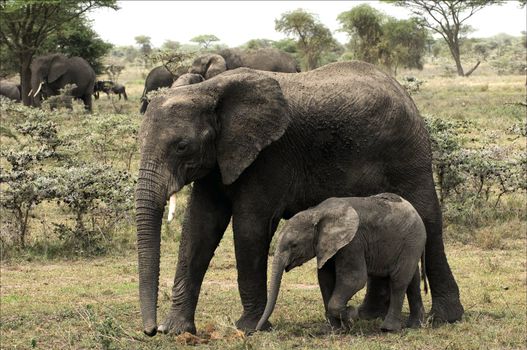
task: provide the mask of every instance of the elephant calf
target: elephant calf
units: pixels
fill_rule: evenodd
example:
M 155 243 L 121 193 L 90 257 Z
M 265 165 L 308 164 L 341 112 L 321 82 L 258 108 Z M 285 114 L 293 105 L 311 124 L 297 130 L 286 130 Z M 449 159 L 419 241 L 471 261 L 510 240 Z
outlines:
M 397 331 L 401 329 L 401 312 L 406 292 L 410 308 L 410 316 L 407 322 L 407 327 L 419 327 L 424 317 L 424 310 L 420 293 L 420 275 L 418 265 L 420 258 L 424 259 L 424 251 L 426 240 L 426 230 L 420 216 L 411 204 L 399 196 L 390 192 L 368 197 L 329 198 L 318 205 L 295 215 L 284 228 L 280 237 L 275 255 L 269 296 L 265 310 L 256 328 L 260 330 L 269 318 L 275 306 L 283 270 L 287 271 L 306 262 L 313 257 L 317 257 L 319 283 L 328 320 L 333 327 L 349 326 L 352 320 L 359 316 L 355 308 L 346 306 L 349 299 L 366 285 L 368 276 L 389 277 L 390 283 L 390 306 L 380 329 L 387 331 Z M 427 291 L 426 281 L 423 267 L 423 277 Z

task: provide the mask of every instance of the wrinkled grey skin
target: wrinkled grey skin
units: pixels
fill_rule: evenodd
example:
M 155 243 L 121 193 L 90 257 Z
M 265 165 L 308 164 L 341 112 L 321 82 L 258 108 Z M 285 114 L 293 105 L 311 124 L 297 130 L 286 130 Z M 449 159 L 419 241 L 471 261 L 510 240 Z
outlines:
M 393 79 L 369 64 L 355 61 L 330 64 L 309 72 L 293 74 L 268 72 L 242 68 L 226 72 L 197 84 L 177 87 L 152 99 L 141 126 L 141 159 L 136 190 L 136 214 L 140 301 L 144 330 L 149 336 L 158 332 L 157 311 L 161 223 L 167 199 L 187 184 L 194 183 L 183 222 L 176 274 L 172 291 L 172 306 L 159 331 L 165 333 L 195 332 L 194 316 L 202 281 L 213 254 L 232 218 L 239 290 L 244 313 L 235 324 L 241 329 L 254 330 L 267 302 L 267 259 L 270 241 L 281 218 L 288 218 L 331 197 L 365 196 L 383 192 L 397 193 L 410 202 L 420 214 L 427 229 L 426 266 L 432 292 L 432 315 L 441 320 L 458 321 L 464 311 L 459 300 L 459 292 L 446 258 L 442 238 L 442 218 L 432 176 L 430 143 L 424 122 L 406 91 Z M 363 318 L 386 314 L 388 298 L 388 279 L 373 277 L 368 280 L 368 293 L 360 310 Z
M 76 57 L 68 58 L 61 54 L 50 54 L 52 55 L 41 56 L 34 59 L 31 64 L 31 82 L 33 102 L 35 106 L 40 107 L 42 99 L 59 94 L 61 89 L 68 84 L 75 84 L 76 88 L 72 92 L 73 97 L 82 100 L 87 110 L 92 112 L 92 97 L 96 76 L 94 71 L 87 61 L 80 57 Z M 41 83 L 42 89 L 36 94 Z
M 147 76 L 145 80 L 145 86 L 141 98 L 141 102 L 140 113 L 144 114 L 148 106 L 149 101 L 147 96 L 148 92 L 156 90 L 160 88 L 166 87 L 170 87 L 173 83 L 179 76 L 179 74 L 174 75 L 164 66 L 159 66 L 152 69 Z
M 190 73 L 201 74 L 205 79 L 209 79 L 227 70 L 231 70 L 236 68 L 243 67 L 267 71 L 292 73 L 299 72 L 297 64 L 294 58 L 290 55 L 277 49 L 271 48 L 263 48 L 263 49 L 244 51 L 240 49 L 226 49 L 221 51 L 217 54 L 209 54 L 201 56 L 195 59 L 189 71 Z
M 17 102 L 21 102 L 21 91 L 20 84 L 16 84 L 6 80 L 1 80 L 0 83 L 0 95 L 8 98 Z
M 266 307 L 256 329 L 262 328 L 268 320 L 275 306 L 283 272 L 301 265 L 316 256 L 317 260 L 319 283 L 328 320 L 333 327 L 349 326 L 358 313 L 354 307 L 347 307 L 348 300 L 366 285 L 367 276 L 388 277 L 390 281 L 390 303 L 388 312 L 381 326 L 382 331 L 397 331 L 401 329 L 401 313 L 405 295 L 407 294 L 410 307 L 410 316 L 407 322 L 408 327 L 419 327 L 424 318 L 424 310 L 420 292 L 420 276 L 418 263 L 424 252 L 426 237 L 426 229 L 419 215 L 409 202 L 394 194 L 384 193 L 379 195 L 363 197 L 331 198 L 314 207 L 297 214 L 288 221 L 281 233 L 275 253 L 269 295 Z

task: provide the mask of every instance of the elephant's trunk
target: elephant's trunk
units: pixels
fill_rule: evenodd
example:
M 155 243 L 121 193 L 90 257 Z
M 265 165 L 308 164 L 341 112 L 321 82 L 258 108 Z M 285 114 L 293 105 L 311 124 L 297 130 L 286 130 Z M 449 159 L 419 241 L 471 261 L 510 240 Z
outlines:
M 290 259 L 285 254 L 277 252 L 273 261 L 273 265 L 270 285 L 268 298 L 266 306 L 264 311 L 257 325 L 256 330 L 261 330 L 265 324 L 267 322 L 275 307 L 280 287 L 282 275 L 288 260 Z
M 166 175 L 164 171 L 160 171 L 158 166 L 152 162 L 142 162 L 140 169 L 136 190 L 136 213 L 138 260 L 139 280 L 139 291 L 141 311 L 145 335 L 154 336 L 157 331 L 156 313 L 158 294 L 160 254 L 160 235 L 163 212 L 166 201 L 166 192 L 167 186 Z

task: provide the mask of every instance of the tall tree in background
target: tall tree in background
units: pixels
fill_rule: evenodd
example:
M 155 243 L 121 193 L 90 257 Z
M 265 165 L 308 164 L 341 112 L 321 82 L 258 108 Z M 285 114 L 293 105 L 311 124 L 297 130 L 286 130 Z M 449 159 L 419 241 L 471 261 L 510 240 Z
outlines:
M 423 27 L 418 19 L 399 20 L 389 16 L 365 4 L 353 7 L 350 11 L 342 12 L 337 18 L 341 25 L 341 30 L 349 35 L 350 39 L 349 47 L 353 58 L 358 59 L 374 64 L 382 65 L 390 70 L 396 75 L 399 67 L 423 69 L 422 61 L 425 52 L 428 33 L 427 29 Z
M 8 48 L 17 58 L 22 88 L 22 98 L 25 105 L 31 105 L 31 100 L 28 96 L 30 88 L 31 75 L 30 66 L 32 59 L 43 44 L 51 35 L 70 25 L 71 21 L 79 18 L 89 11 L 103 7 L 117 9 L 116 0 L 92 0 L 88 1 L 52 0 L 28 0 L 24 1 L 6 0 L 0 0 L 0 45 Z
M 382 64 L 392 70 L 395 77 L 399 67 L 423 69 L 423 57 L 425 53 L 428 35 L 428 31 L 423 27 L 418 19 L 414 18 L 406 20 L 400 20 L 389 17 L 383 25 L 383 34 L 380 43 L 380 60 Z
M 479 60 L 474 67 L 465 73 L 461 60 L 460 43 L 463 33 L 467 31 L 467 25 L 463 23 L 486 6 L 494 4 L 502 4 L 503 0 L 435 0 L 431 1 L 425 0 L 389 0 L 388 2 L 408 9 L 422 20 L 423 25 L 439 35 L 444 39 L 455 62 L 458 76 L 470 76 L 479 65 Z
M 344 12 L 338 15 L 337 19 L 341 25 L 341 31 L 347 33 L 350 38 L 349 46 L 353 53 L 355 58 L 361 60 L 374 64 L 378 62 L 380 53 L 379 46 L 383 34 L 382 25 L 384 15 L 379 11 L 366 4 L 353 7 L 350 11 Z
M 313 14 L 309 13 L 302 9 L 296 10 L 282 14 L 279 19 L 275 19 L 275 30 L 298 38 L 297 45 L 304 62 L 304 70 L 310 70 L 318 67 L 322 54 L 335 46 L 335 40 L 332 36 L 331 31 L 321 23 Z
M 142 55 L 143 62 L 143 66 L 146 68 L 149 64 L 149 56 L 152 52 L 152 50 L 151 37 L 144 35 L 140 35 L 135 37 L 134 38 L 134 39 L 139 46 L 140 51 Z
M 210 34 L 205 34 L 201 35 L 198 35 L 189 40 L 196 43 L 204 50 L 207 50 L 213 42 L 217 42 L 221 40 L 220 39 L 214 35 Z

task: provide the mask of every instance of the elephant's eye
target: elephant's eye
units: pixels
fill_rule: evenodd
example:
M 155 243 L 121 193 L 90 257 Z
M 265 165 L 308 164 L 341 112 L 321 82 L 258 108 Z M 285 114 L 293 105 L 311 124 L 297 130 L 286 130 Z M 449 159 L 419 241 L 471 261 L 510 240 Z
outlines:
M 183 153 L 185 153 L 187 151 L 188 147 L 189 146 L 188 141 L 180 141 L 176 146 L 176 152 L 180 154 Z

